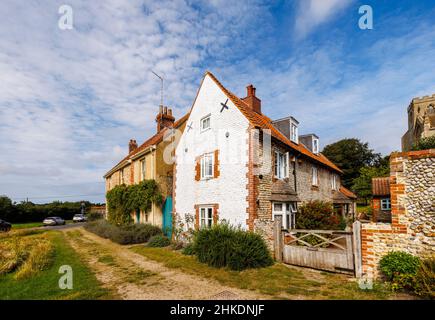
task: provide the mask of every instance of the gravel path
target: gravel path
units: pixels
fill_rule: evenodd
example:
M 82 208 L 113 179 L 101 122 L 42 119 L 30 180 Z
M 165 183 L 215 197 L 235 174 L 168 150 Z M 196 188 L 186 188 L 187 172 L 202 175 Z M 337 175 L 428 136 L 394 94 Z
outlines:
M 268 299 L 269 297 L 253 291 L 243 290 L 222 285 L 216 281 L 184 273 L 174 269 L 170 269 L 158 262 L 149 259 L 131 251 L 125 247 L 99 237 L 81 228 L 74 230 L 63 230 L 69 243 L 92 267 L 98 280 L 106 287 L 116 293 L 119 298 L 128 300 L 143 299 L 157 300 L 162 299 L 177 300 L 198 299 L 202 300 L 207 299 Z

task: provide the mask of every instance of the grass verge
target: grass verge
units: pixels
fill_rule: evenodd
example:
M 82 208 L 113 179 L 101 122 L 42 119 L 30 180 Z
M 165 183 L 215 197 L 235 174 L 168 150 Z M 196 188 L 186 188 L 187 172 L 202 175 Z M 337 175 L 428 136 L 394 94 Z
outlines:
M 131 250 L 148 258 L 162 263 L 169 268 L 174 268 L 187 273 L 207 278 L 212 278 L 225 285 L 242 289 L 255 290 L 278 299 L 285 298 L 326 299 L 384 299 L 388 298 L 388 293 L 381 285 L 375 285 L 374 289 L 365 291 L 359 289 L 358 284 L 349 280 L 350 278 L 344 275 L 321 272 L 317 272 L 300 268 L 289 267 L 283 264 L 277 263 L 269 267 L 256 269 L 250 269 L 242 271 L 232 271 L 228 269 L 220 268 L 213 268 L 201 263 L 193 256 L 187 256 L 180 253 L 169 248 L 153 248 L 142 246 L 133 246 Z
M 15 299 L 22 299 L 27 300 L 38 299 L 109 299 L 113 297 L 108 290 L 103 288 L 89 268 L 85 264 L 71 247 L 66 243 L 64 235 L 60 232 L 51 231 L 46 233 L 48 238 L 54 247 L 53 260 L 51 265 L 48 269 L 41 271 L 29 278 L 18 280 L 14 279 L 15 272 L 0 276 L 0 300 Z M 68 265 L 72 267 L 73 273 L 73 289 L 60 289 L 58 284 L 59 280 L 62 275 L 58 273 L 59 267 L 63 265 Z

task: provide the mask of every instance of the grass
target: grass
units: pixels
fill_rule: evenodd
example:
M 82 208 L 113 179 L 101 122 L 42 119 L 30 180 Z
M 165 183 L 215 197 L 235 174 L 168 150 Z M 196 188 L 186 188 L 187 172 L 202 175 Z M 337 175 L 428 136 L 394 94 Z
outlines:
M 357 205 L 357 213 L 359 213 L 367 211 L 367 209 L 371 208 L 370 207 L 370 205 Z
M 32 228 L 44 226 L 43 225 L 41 222 L 30 222 L 28 223 L 22 223 L 12 224 L 12 230 Z
M 107 289 L 102 288 L 100 284 L 92 272 L 80 258 L 76 253 L 67 243 L 64 236 L 61 232 L 50 231 L 45 234 L 52 244 L 54 248 L 53 260 L 51 265 L 48 269 L 41 271 L 29 278 L 18 280 L 14 279 L 15 272 L 6 274 L 0 276 L 0 300 L 15 299 L 51 299 L 109 299 L 113 297 Z M 62 274 L 58 273 L 59 267 L 63 265 L 68 265 L 72 267 L 73 273 L 73 289 L 69 290 L 67 289 L 63 290 L 59 288 L 58 282 Z M 1 241 L 6 241 L 7 237 L 0 240 Z
M 350 278 L 344 275 L 321 272 L 312 272 L 305 269 L 292 267 L 277 263 L 270 267 L 255 269 L 250 269 L 238 272 L 222 268 L 219 269 L 210 267 L 197 261 L 196 257 L 184 255 L 169 248 L 153 248 L 142 246 L 134 246 L 130 250 L 156 261 L 163 263 L 167 268 L 174 268 L 187 273 L 207 278 L 212 278 L 225 285 L 242 289 L 252 290 L 256 290 L 261 293 L 270 295 L 275 298 L 290 298 L 294 297 L 310 299 L 384 299 L 388 298 L 388 293 L 381 285 L 375 285 L 374 290 L 364 291 L 359 288 L 357 283 L 353 281 L 349 281 Z
M 12 224 L 12 230 L 16 230 L 32 228 L 40 227 L 44 226 L 42 222 L 28 222 L 26 223 L 20 223 Z M 65 222 L 66 224 L 70 224 L 74 222 L 71 220 L 66 220 Z

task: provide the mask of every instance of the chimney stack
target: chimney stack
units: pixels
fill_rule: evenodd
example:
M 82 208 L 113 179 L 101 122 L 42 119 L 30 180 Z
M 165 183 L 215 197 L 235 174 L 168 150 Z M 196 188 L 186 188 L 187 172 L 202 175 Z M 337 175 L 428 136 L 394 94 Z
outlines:
M 256 97 L 256 88 L 251 84 L 247 86 L 247 95 L 246 97 L 242 99 L 245 103 L 247 103 L 250 108 L 256 112 L 260 114 L 261 114 L 261 101 L 260 99 Z
M 133 151 L 138 147 L 136 140 L 132 139 L 130 139 L 129 144 L 129 154 Z
M 159 112 L 157 116 L 156 115 L 157 128 L 157 132 L 159 132 L 165 127 L 169 128 L 173 127 L 175 120 L 175 119 L 172 114 L 172 109 L 169 108 L 165 106 L 165 108 L 161 104 L 159 107 Z

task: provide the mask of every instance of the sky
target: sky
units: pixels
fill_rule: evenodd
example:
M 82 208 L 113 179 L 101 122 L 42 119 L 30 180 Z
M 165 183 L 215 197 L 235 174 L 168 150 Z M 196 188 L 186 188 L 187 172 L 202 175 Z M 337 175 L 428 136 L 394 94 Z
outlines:
M 209 70 L 230 90 L 241 97 L 245 96 L 246 86 L 251 83 L 257 88 L 257 95 L 262 101 L 262 112 L 274 119 L 292 115 L 300 122 L 300 134 L 315 133 L 320 137 L 321 146 L 346 138 L 357 138 L 384 155 L 400 149 L 400 138 L 405 133 L 407 120 L 406 109 L 413 97 L 435 94 L 435 5 L 434 1 L 378 0 L 295 0 L 291 1 L 177 0 L 173 1 L 121 0 L 91 1 L 65 0 L 1 0 L 0 5 L 0 149 L 0 192 L 18 202 L 27 198 L 34 202 L 87 200 L 104 203 L 104 174 L 127 154 L 129 139 L 134 138 L 140 143 L 156 132 L 155 118 L 160 100 L 160 81 L 152 74 L 152 70 L 164 77 L 164 104 L 171 106 L 177 119 L 189 110 L 205 71 Z M 359 7 L 368 4 L 373 8 L 373 30 L 359 29 Z M 59 9 L 63 4 L 72 7 L 72 29 L 59 29 Z

